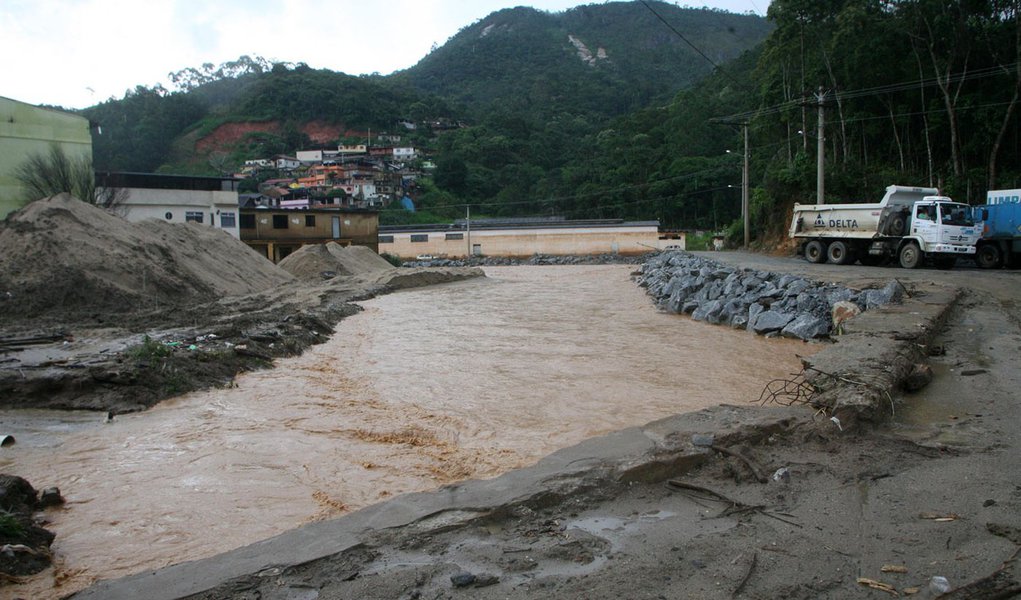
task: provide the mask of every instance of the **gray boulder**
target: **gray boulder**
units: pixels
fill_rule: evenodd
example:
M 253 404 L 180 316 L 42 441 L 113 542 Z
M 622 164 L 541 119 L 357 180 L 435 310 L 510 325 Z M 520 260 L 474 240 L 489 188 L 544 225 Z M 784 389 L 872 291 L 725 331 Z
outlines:
M 781 334 L 785 337 L 801 339 L 805 341 L 827 336 L 829 332 L 830 326 L 828 321 L 812 315 L 806 314 L 802 314 L 783 327 Z
M 761 335 L 782 330 L 790 322 L 795 319 L 795 315 L 785 312 L 770 309 L 759 313 L 753 321 L 750 321 L 750 326 L 754 332 Z

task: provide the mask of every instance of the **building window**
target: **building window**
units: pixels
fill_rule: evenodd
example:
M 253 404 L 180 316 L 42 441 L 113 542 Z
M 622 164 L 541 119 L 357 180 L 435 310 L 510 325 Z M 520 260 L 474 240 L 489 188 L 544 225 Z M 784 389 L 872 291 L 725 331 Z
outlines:
M 288 229 L 288 215 L 273 215 L 273 223 L 272 225 L 274 229 Z
M 392 235 L 380 235 L 378 238 L 378 242 L 381 243 L 394 243 L 394 236 Z
M 464 234 L 462 233 L 447 233 L 445 236 L 445 240 L 463 240 L 464 238 Z
M 236 227 L 236 216 L 234 212 L 222 212 L 220 215 L 220 227 L 232 229 Z
M 308 227 L 315 227 L 316 223 L 316 219 L 315 215 L 305 215 L 305 226 Z
M 243 229 L 256 229 L 256 219 L 254 214 L 246 214 L 242 213 L 240 216 L 240 227 Z
M 410 241 L 414 243 L 423 242 L 428 242 L 429 238 L 428 234 L 412 234 L 410 237 Z
M 185 216 L 185 222 L 204 223 L 204 213 L 200 211 L 186 211 Z

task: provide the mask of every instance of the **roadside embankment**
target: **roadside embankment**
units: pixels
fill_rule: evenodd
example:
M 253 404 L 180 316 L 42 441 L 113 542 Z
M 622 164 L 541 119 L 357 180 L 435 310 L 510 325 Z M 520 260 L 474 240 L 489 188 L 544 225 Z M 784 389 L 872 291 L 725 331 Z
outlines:
M 909 289 L 893 278 L 881 288 L 857 290 L 800 276 L 726 265 L 684 252 L 672 252 L 656 255 L 644 263 L 636 279 L 664 310 L 691 315 L 695 320 L 749 330 L 761 335 L 779 335 L 807 340 L 825 338 L 838 343 L 802 361 L 806 370 L 764 390 L 763 402 L 804 403 L 825 411 L 837 428 L 852 427 L 861 421 L 877 421 L 895 411 L 894 397 L 919 369 L 931 342 L 960 296 L 960 290 L 934 285 Z M 911 381 L 912 386 L 928 383 Z

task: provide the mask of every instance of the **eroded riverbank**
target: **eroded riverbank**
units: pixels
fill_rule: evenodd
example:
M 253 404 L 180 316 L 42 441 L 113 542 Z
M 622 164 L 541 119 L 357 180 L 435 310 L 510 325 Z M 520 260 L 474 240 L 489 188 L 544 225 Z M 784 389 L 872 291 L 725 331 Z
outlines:
M 629 278 L 632 266 L 487 268 L 488 278 L 392 294 L 363 303 L 366 311 L 342 321 L 332 339 L 299 357 L 279 360 L 275 369 L 242 375 L 234 388 L 189 394 L 140 414 L 124 415 L 67 433 L 36 432 L 51 441 L 37 443 L 22 433 L 16 453 L 5 454 L 6 469 L 61 488 L 69 504 L 52 516 L 58 567 L 33 583 L 31 596 L 64 595 L 98 578 L 108 578 L 211 555 L 277 534 L 309 521 L 337 515 L 405 492 L 423 490 L 464 478 L 487 478 L 536 461 L 549 453 L 595 435 L 722 402 L 744 402 L 756 399 L 764 381 L 801 368 L 795 353 L 810 353 L 817 347 L 787 340 L 766 340 L 744 332 L 706 325 L 657 311 Z

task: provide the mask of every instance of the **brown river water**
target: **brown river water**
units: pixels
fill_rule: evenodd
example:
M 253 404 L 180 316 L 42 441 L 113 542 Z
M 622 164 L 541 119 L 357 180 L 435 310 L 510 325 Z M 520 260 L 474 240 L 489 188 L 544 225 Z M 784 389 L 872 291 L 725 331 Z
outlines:
M 1 470 L 22 476 L 39 488 L 57 485 L 68 501 L 64 508 L 47 512 L 55 539 L 56 569 L 0 592 L 30 597 L 57 597 L 102 580 L 209 556 L 278 534 L 307 522 L 333 517 L 406 492 L 426 490 L 465 478 L 490 478 L 598 434 L 721 403 L 754 403 L 766 382 L 801 369 L 795 354 L 812 354 L 818 347 L 789 340 L 773 340 L 660 312 L 629 278 L 633 266 L 488 267 L 486 278 L 395 293 L 362 303 L 366 310 L 341 322 L 331 340 L 295 358 L 278 360 L 275 369 L 238 376 L 237 387 L 190 393 L 143 413 L 118 416 L 108 424 L 98 415 L 24 411 L 0 411 L 0 425 L 19 442 L 0 451 Z

